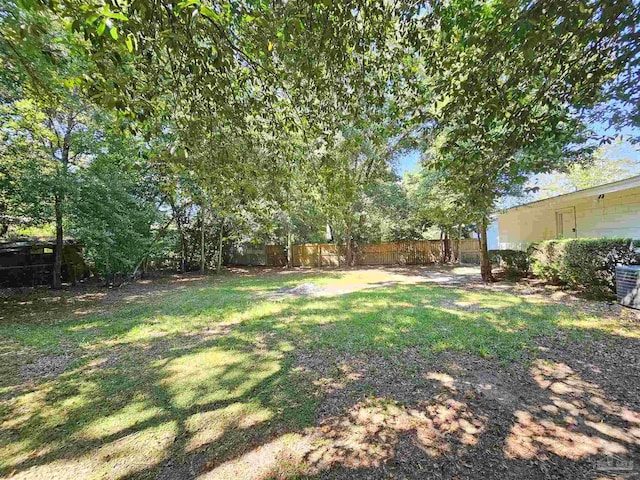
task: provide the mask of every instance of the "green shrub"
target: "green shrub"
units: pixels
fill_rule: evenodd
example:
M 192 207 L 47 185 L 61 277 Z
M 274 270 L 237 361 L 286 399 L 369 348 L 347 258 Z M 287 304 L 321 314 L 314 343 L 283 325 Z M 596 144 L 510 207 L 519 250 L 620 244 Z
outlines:
M 542 278 L 553 283 L 560 283 L 561 260 L 564 254 L 564 248 L 566 241 L 558 240 L 548 240 L 530 245 L 528 250 L 531 260 L 531 270 L 534 276 Z
M 638 259 L 633 240 L 621 238 L 601 238 L 597 239 L 568 239 L 544 241 L 530 246 L 533 274 L 552 282 L 567 284 L 573 287 L 582 289 L 593 295 L 603 295 L 615 290 L 615 266 L 636 263 Z
M 518 278 L 528 274 L 530 269 L 530 257 L 528 252 L 517 250 L 489 250 L 489 257 L 492 265 L 500 266 L 504 268 L 508 277 L 513 278 Z

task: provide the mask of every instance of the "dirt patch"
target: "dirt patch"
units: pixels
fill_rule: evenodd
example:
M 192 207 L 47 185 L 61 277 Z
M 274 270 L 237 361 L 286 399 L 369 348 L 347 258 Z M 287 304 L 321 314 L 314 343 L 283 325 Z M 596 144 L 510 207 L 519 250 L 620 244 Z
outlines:
M 307 282 L 293 287 L 284 287 L 271 292 L 268 297 L 271 300 L 276 300 L 290 297 L 313 296 L 319 296 L 327 293 L 323 288 L 311 282 Z
M 580 372 L 581 378 L 599 386 L 601 390 L 606 392 L 609 397 L 630 407 L 637 406 L 640 402 L 640 352 L 637 339 L 620 336 L 603 336 L 589 337 L 578 342 L 570 340 L 560 332 L 552 337 L 539 339 L 540 351 L 537 356 L 549 362 L 569 365 L 575 370 Z
M 383 355 L 378 354 L 356 355 L 334 352 L 297 352 L 296 357 L 296 367 L 312 376 L 314 382 L 326 395 L 317 412 L 318 420 L 338 413 L 345 407 L 370 397 L 391 398 L 404 404 L 418 403 L 439 393 L 446 392 L 467 397 L 482 398 L 507 408 L 527 399 L 540 400 L 525 389 L 535 390 L 535 383 L 530 380 L 524 385 L 527 375 L 527 369 L 520 365 L 513 365 L 507 370 L 498 362 L 465 354 L 448 352 L 429 359 L 418 348 L 410 348 L 399 354 Z
M 202 453 L 193 455 L 190 459 L 188 463 L 179 464 L 170 459 L 164 462 L 159 469 L 155 480 L 189 480 L 197 477 L 205 465 L 208 457 Z
M 301 351 L 296 354 L 296 367 L 311 377 L 314 384 L 326 394 L 316 413 L 318 421 L 337 414 L 347 407 L 374 395 L 378 397 L 393 398 L 398 401 L 408 403 L 433 395 L 438 390 L 434 384 L 418 374 L 427 370 L 427 362 L 418 349 L 407 349 L 403 354 L 386 356 L 381 354 L 359 355 L 335 351 Z
M 606 350 L 606 340 L 588 340 L 561 351 L 562 338 L 543 338 L 538 359 L 530 358 L 531 363 L 505 364 L 467 354 L 447 352 L 435 358 L 422 355 L 420 351 L 410 349 L 395 355 L 351 355 L 334 352 L 297 352 L 296 367 L 312 377 L 323 397 L 317 412 L 316 425 L 299 441 L 301 473 L 319 478 L 579 478 L 616 478 L 617 473 L 596 469 L 605 458 L 637 459 L 640 454 L 640 395 L 635 351 L 618 359 Z M 617 339 L 616 352 L 633 346 Z
M 34 362 L 25 364 L 20 367 L 20 375 L 21 379 L 27 381 L 42 377 L 47 377 L 56 376 L 62 374 L 75 359 L 74 355 L 66 354 L 60 355 L 45 355 L 40 357 L 36 360 Z
M 583 313 L 598 316 L 618 318 L 623 321 L 640 321 L 640 311 L 622 306 L 613 300 L 593 300 L 586 298 L 579 292 L 566 287 L 548 284 L 539 279 L 525 278 L 517 282 L 503 281 L 487 284 L 482 282 L 479 278 L 471 277 L 465 287 L 472 291 L 474 289 L 508 293 L 523 297 L 529 300 L 536 300 L 548 303 L 554 303 L 572 307 Z

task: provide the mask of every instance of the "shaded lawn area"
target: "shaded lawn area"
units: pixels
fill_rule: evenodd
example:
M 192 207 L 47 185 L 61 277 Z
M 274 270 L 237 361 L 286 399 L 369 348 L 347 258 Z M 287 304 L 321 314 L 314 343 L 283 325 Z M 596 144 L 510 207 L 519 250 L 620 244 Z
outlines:
M 1 303 L 0 344 L 0 475 L 21 478 L 338 478 L 399 476 L 425 478 L 425 471 L 435 478 L 485 478 L 566 476 L 594 478 L 594 461 L 610 455 L 638 459 L 640 440 L 637 365 L 639 327 L 617 308 L 600 310 L 572 297 L 502 291 L 470 283 L 440 285 L 420 281 L 420 273 L 370 269 L 289 274 L 180 278 L 103 299 L 100 292 L 57 299 L 34 295 Z M 320 295 L 289 296 L 286 289 L 313 283 Z

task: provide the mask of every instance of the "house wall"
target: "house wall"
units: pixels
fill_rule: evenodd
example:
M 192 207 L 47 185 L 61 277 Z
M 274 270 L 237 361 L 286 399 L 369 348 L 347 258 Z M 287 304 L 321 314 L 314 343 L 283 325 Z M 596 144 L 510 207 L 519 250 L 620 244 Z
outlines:
M 498 237 L 498 224 L 497 219 L 493 218 L 487 228 L 487 245 L 489 250 L 494 250 L 499 248 Z
M 598 193 L 589 196 L 575 197 L 560 197 L 506 211 L 498 216 L 499 249 L 524 249 L 532 242 L 557 238 L 556 211 L 571 208 L 575 209 L 576 232 L 570 235 L 582 238 L 610 237 L 628 237 L 640 240 L 640 186 L 612 192 L 604 193 L 604 198 L 598 200 Z M 569 236 L 565 233 L 565 239 Z

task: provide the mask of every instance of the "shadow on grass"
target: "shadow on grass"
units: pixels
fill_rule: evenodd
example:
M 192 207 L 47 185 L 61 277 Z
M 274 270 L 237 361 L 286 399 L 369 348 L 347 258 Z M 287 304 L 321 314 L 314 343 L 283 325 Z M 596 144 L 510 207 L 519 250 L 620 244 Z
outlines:
M 500 462 L 520 462 L 552 456 L 572 461 L 605 454 L 636 452 L 640 422 L 635 411 L 609 400 L 604 391 L 565 364 L 536 361 L 538 340 L 561 329 L 567 333 L 565 341 L 603 338 L 637 348 L 637 339 L 621 336 L 607 324 L 554 304 L 537 303 L 509 294 L 422 285 L 385 284 L 376 288 L 330 297 L 305 297 L 272 302 L 256 302 L 256 294 L 283 287 L 283 279 L 249 278 L 180 291 L 158 301 L 128 306 L 109 315 L 74 318 L 51 324 L 3 325 L 2 334 L 20 343 L 45 350 L 67 349 L 77 356 L 76 364 L 59 376 L 23 380 L 18 373 L 3 375 L 0 473 L 42 477 L 193 478 L 202 473 L 212 478 L 318 475 L 332 468 L 349 472 L 383 468 L 403 448 L 410 449 L 410 458 L 425 465 L 444 455 L 463 457 L 485 445 Z M 409 350 L 432 362 L 438 353 L 451 351 L 492 359 L 498 369 L 517 360 L 533 360 L 531 370 L 524 373 L 541 393 L 532 404 L 499 403 L 498 411 L 487 407 L 495 400 L 471 402 L 464 376 L 427 370 L 427 363 L 418 363 L 397 386 L 420 392 L 414 403 L 396 403 L 402 392 L 386 391 L 382 399 L 375 400 L 377 387 L 359 388 L 360 396 L 331 418 L 317 419 L 318 405 L 324 398 L 374 375 L 372 371 L 336 379 L 340 385 L 330 392 L 323 388 L 323 374 L 298 368 L 295 360 L 300 352 L 315 352 L 322 363 L 335 364 L 336 358 L 401 356 Z M 296 277 L 287 282 L 292 286 L 314 277 Z M 497 439 L 486 434 L 497 424 Z M 420 391 L 424 382 L 438 387 Z

